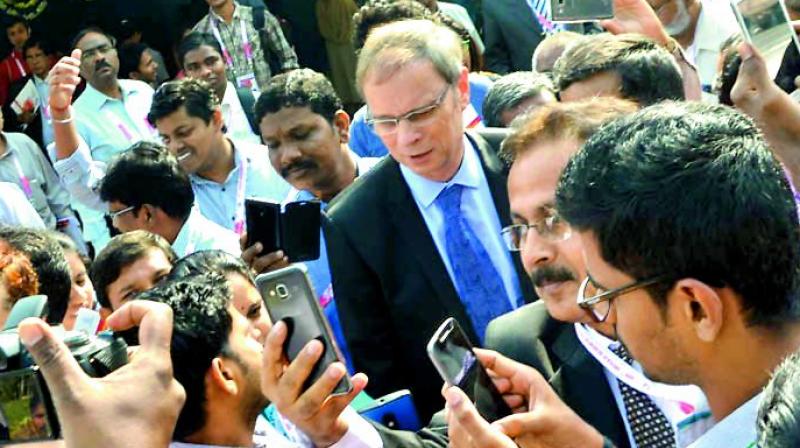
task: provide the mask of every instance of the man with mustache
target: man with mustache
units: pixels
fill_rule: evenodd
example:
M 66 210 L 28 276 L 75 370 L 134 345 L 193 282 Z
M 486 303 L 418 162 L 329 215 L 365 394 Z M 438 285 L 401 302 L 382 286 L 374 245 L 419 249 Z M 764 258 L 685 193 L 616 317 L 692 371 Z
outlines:
M 159 88 L 153 98 L 148 120 L 156 126 L 165 145 L 178 159 L 182 167 L 190 176 L 197 203 L 203 215 L 217 224 L 241 235 L 244 231 L 245 223 L 244 200 L 251 197 L 280 202 L 290 189 L 289 185 L 279 177 L 268 161 L 266 146 L 229 139 L 225 134 L 225 126 L 218 100 L 209 85 L 196 79 L 167 82 Z
M 102 213 L 108 208 L 102 202 L 94 188 L 105 172 L 105 166 L 115 155 L 127 150 L 132 145 L 143 140 L 155 141 L 156 133 L 146 119 L 154 89 L 139 80 L 118 80 L 119 61 L 114 38 L 98 28 L 87 28 L 78 32 L 73 42 L 74 54 L 59 61 L 51 72 L 49 106 L 44 112 L 49 115 L 53 125 L 55 145 L 50 151 L 56 170 L 72 196 L 73 208 L 80 214 L 84 224 L 84 237 L 94 245 L 95 250 L 101 250 L 110 237 Z M 78 74 L 87 81 L 87 88 L 71 107 L 74 92 L 80 81 Z
M 684 50 L 687 60 L 696 66 L 704 92 L 709 93 L 715 81 L 717 72 L 717 63 L 721 44 L 731 35 L 739 32 L 737 22 L 727 1 L 705 0 L 647 0 L 648 4 L 653 8 L 668 34 L 677 40 Z

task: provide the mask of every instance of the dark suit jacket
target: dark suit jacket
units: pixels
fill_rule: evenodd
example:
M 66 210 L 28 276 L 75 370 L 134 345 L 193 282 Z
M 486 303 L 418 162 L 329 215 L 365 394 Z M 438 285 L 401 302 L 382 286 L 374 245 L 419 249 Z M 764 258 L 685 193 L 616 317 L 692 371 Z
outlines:
M 478 339 L 424 220 L 401 173 L 399 163 L 388 157 L 341 194 L 328 206 L 325 232 L 334 292 L 343 329 L 356 369 L 370 375 L 368 392 L 374 396 L 381 396 L 400 389 L 410 389 L 423 422 L 442 407 L 443 401 L 440 392 L 442 381 L 426 354 L 427 342 L 441 323 L 449 316 L 456 318 L 475 344 Z M 484 170 L 502 227 L 510 223 L 505 167 L 485 141 L 474 134 L 468 134 L 480 150 Z M 536 297 L 519 259 L 513 258 L 523 295 L 527 300 Z
M 614 443 L 619 448 L 629 448 L 629 441 L 620 412 L 607 381 L 602 367 L 581 344 L 577 337 L 572 324 L 561 322 L 551 318 L 542 302 L 538 302 L 523 307 L 493 320 L 487 329 L 486 346 L 512 359 L 535 368 L 546 378 L 562 400 L 581 417 Z
M 515 71 L 531 71 L 531 60 L 533 52 L 538 44 L 544 37 L 540 26 L 526 0 L 484 0 L 482 4 L 483 12 L 484 41 L 486 49 L 484 55 L 486 70 L 500 74 L 504 74 Z

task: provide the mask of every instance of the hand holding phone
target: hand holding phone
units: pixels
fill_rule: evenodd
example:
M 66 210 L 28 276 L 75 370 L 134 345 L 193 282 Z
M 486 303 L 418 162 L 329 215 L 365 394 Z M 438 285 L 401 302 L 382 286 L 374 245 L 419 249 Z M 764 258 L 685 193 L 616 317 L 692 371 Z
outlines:
M 245 206 L 247 237 L 246 247 L 250 248 L 256 243 L 263 245 L 260 254 L 265 255 L 282 251 L 290 262 L 315 260 L 320 257 L 321 204 L 317 201 L 300 201 L 287 204 L 283 207 L 277 203 L 250 198 L 245 200 Z
M 782 0 L 729 0 L 745 41 L 756 47 L 766 61 L 770 77 L 774 78 L 778 71 L 788 46 L 793 45 L 795 51 L 800 51 L 800 43 L 792 25 L 784 4 Z
M 427 347 L 428 354 L 437 370 L 445 381 L 450 385 L 457 386 L 467 394 L 476 404 L 481 414 L 487 421 L 492 422 L 510 414 L 511 410 L 494 384 L 476 355 L 471 344 L 456 320 L 451 317 L 444 321 L 430 340 Z

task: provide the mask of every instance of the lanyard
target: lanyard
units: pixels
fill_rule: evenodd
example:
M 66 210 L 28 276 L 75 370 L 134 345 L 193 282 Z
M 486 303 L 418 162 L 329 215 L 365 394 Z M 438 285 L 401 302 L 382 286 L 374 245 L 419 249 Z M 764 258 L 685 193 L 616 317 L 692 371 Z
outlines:
M 239 173 L 237 182 L 236 197 L 236 209 L 234 223 L 234 230 L 237 235 L 242 235 L 245 229 L 245 206 L 246 184 L 246 180 L 248 165 L 247 159 L 244 155 L 240 154 L 239 159 Z
M 14 154 L 10 154 L 13 158 L 14 163 L 19 179 L 22 189 L 25 194 L 29 200 L 33 200 L 33 191 L 31 186 L 30 181 L 23 171 L 20 163 L 18 157 Z
M 575 330 L 578 338 L 587 351 L 605 368 L 611 372 L 615 378 L 624 382 L 629 386 L 647 395 L 678 402 L 680 410 L 687 415 L 692 414 L 695 410 L 695 406 L 679 399 L 695 391 L 694 386 L 676 386 L 653 382 L 636 369 L 613 353 L 606 344 L 599 343 L 589 330 L 583 324 L 575 323 Z
M 232 56 L 224 43 L 217 25 L 217 20 L 212 18 L 211 21 L 211 27 L 213 35 L 218 42 L 222 50 L 226 63 L 229 68 L 233 69 L 234 63 Z M 240 20 L 242 43 L 242 49 L 248 64 L 252 66 L 253 58 L 253 50 L 248 38 L 245 20 L 242 16 Z
M 21 78 L 27 76 L 27 73 L 23 65 L 16 55 L 12 50 L 12 55 L 11 53 L 12 58 L 16 64 L 21 74 Z
M 126 126 L 116 115 L 109 111 L 105 111 L 105 114 L 111 122 L 120 132 L 129 143 L 134 143 L 148 138 L 138 128 L 133 131 Z M 155 131 L 146 118 L 143 121 L 146 128 L 150 133 L 151 136 Z

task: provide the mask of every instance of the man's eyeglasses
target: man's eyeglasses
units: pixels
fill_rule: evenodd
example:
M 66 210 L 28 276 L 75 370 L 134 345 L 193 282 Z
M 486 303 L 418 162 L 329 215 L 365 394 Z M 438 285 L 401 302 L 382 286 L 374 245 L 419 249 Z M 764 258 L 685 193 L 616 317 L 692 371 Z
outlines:
M 624 286 L 606 291 L 599 288 L 595 288 L 595 295 L 586 298 L 586 295 L 589 284 L 592 283 L 591 278 L 587 276 L 580 285 L 577 295 L 577 303 L 581 308 L 590 310 L 593 317 L 597 322 L 604 322 L 609 315 L 613 299 L 638 289 L 646 287 L 667 280 L 669 277 L 660 276 L 641 281 L 636 281 Z
M 554 213 L 530 224 L 513 224 L 502 229 L 501 233 L 504 241 L 509 251 L 520 251 L 525 244 L 528 233 L 530 228 L 534 228 L 541 237 L 549 241 L 554 242 L 564 241 L 572 236 L 572 230 L 568 223 L 561 218 L 558 214 Z
M 422 126 L 431 122 L 434 117 L 437 110 L 440 107 L 452 85 L 447 84 L 435 101 L 428 105 L 413 110 L 401 116 L 395 117 L 368 118 L 366 121 L 375 131 L 378 135 L 390 135 L 395 133 L 399 126 L 400 121 L 405 120 L 416 126 Z
M 126 213 L 132 212 L 138 208 L 138 206 L 129 206 L 129 207 L 122 209 L 118 211 L 106 213 L 106 217 L 112 222 L 114 221 L 120 216 Z
M 96 47 L 83 51 L 81 55 L 81 61 L 85 61 L 93 59 L 96 55 L 100 54 L 103 55 L 107 54 L 112 51 L 116 50 L 112 44 L 103 44 Z

